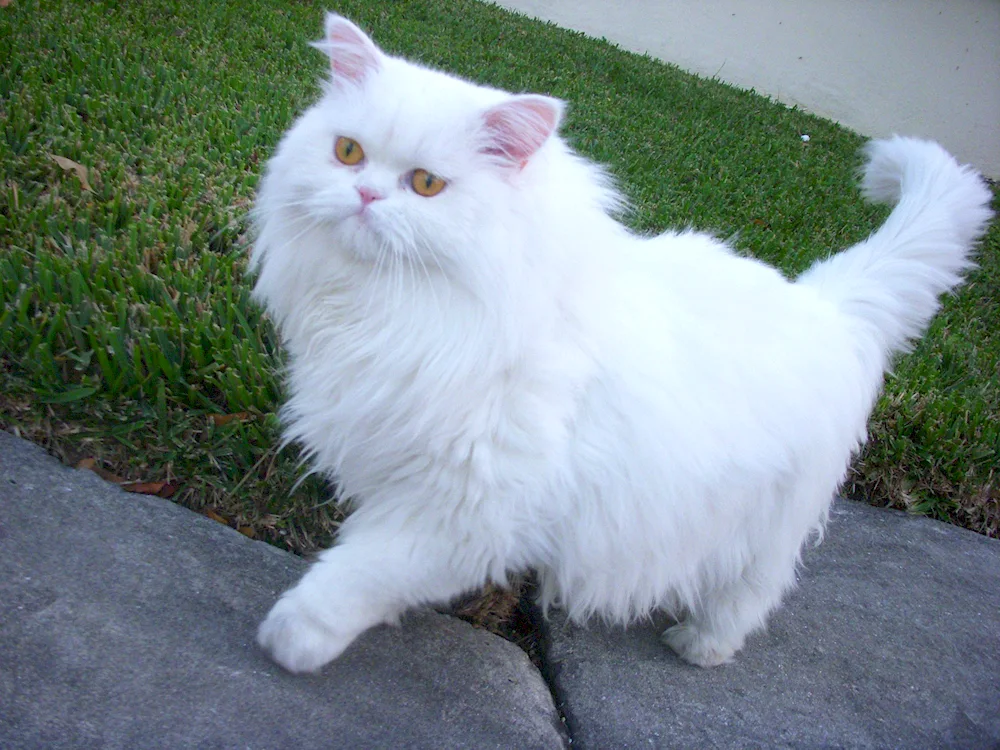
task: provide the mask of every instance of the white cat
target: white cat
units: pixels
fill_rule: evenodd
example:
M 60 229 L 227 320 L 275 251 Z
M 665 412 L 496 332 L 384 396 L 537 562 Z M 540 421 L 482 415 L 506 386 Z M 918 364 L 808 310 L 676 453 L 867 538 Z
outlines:
M 790 588 L 803 542 L 821 529 L 852 454 L 866 438 L 866 421 L 893 355 L 922 332 L 938 306 L 937 296 L 956 286 L 989 219 L 990 194 L 978 176 L 931 143 L 901 137 L 870 144 L 863 188 L 872 199 L 899 203 L 883 227 L 863 243 L 818 264 L 795 281 L 701 233 L 634 236 L 610 216 L 621 200 L 602 170 L 572 153 L 556 133 L 564 106 L 553 98 L 496 91 L 386 55 L 349 20 L 329 14 L 324 43 L 333 71 L 322 98 L 293 125 L 270 162 L 260 191 L 255 293 L 277 324 L 289 355 L 287 438 L 302 443 L 316 469 L 333 478 L 355 507 L 333 547 L 278 601 L 260 628 L 258 640 L 287 670 L 309 672 L 334 659 L 363 631 L 417 605 L 445 600 L 528 567 L 538 571 L 543 606 L 559 605 L 577 622 L 593 614 L 624 623 L 662 607 L 680 618 L 663 638 L 685 660 L 705 667 L 729 661 Z

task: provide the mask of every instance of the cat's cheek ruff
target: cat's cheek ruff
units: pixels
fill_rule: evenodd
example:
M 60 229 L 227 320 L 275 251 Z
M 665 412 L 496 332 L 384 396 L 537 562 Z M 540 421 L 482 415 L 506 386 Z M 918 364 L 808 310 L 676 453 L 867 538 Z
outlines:
M 349 191 L 342 187 L 328 187 L 310 192 L 300 201 L 307 218 L 319 226 L 333 228 L 355 216 L 361 203 L 360 199 L 356 194 L 352 195 L 353 188 Z

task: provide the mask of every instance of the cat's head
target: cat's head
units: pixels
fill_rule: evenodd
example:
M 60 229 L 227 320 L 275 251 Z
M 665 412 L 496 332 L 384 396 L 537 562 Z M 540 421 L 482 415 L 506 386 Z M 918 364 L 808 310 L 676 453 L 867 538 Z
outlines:
M 483 233 L 518 220 L 518 202 L 526 200 L 525 177 L 550 150 L 562 148 L 554 136 L 564 108 L 559 100 L 537 95 L 515 95 L 475 84 L 385 54 L 355 25 L 338 15 L 327 15 L 325 40 L 314 44 L 329 55 L 331 73 L 322 98 L 293 125 L 269 165 L 262 209 L 286 209 L 324 228 L 333 246 L 364 263 L 391 263 L 396 257 L 445 270 L 469 265 L 467 254 L 481 252 Z

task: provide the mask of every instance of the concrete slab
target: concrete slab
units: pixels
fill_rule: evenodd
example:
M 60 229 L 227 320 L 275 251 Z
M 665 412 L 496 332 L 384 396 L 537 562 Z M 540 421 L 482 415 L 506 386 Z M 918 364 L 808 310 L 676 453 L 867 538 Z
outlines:
M 0 748 L 181 748 L 185 747 L 296 748 L 559 748 L 565 743 L 547 686 L 522 651 L 510 643 L 453 618 L 433 613 L 415 614 L 400 628 L 381 628 L 367 633 L 319 677 L 289 676 L 270 663 L 253 643 L 254 629 L 278 593 L 301 575 L 305 562 L 159 498 L 128 494 L 89 473 L 66 468 L 36 447 L 0 431 Z
M 635 0 L 611 4 L 596 0 L 502 0 L 501 6 L 600 38 L 606 38 L 631 51 L 646 53 L 692 72 L 763 93 L 841 123 L 867 136 L 882 137 L 897 133 L 936 139 L 964 162 L 971 163 L 992 178 L 1000 178 L 1000 4 L 994 0 L 908 0 L 871 0 L 867 2 L 800 2 L 796 0 L 721 0 L 709 3 L 686 0 Z
M 768 632 L 753 637 L 734 663 L 708 671 L 686 665 L 658 641 L 665 620 L 621 631 L 596 625 L 583 630 L 558 619 L 551 622 L 545 635 L 549 677 L 577 748 L 939 748 L 1000 747 L 1000 542 L 943 523 L 846 501 L 838 502 L 825 542 L 807 554 L 801 584 L 773 618 Z

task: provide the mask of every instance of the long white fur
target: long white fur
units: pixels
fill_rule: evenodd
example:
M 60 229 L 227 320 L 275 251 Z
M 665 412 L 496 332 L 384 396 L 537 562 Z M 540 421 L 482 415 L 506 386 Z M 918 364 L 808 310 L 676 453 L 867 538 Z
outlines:
M 515 97 L 384 55 L 349 21 L 327 17 L 333 73 L 322 99 L 293 125 L 269 164 L 258 200 L 259 234 L 252 254 L 257 297 L 270 311 L 289 353 L 287 433 L 355 506 L 337 542 L 277 604 L 261 627 L 258 641 L 291 671 L 315 670 L 338 655 L 363 631 L 416 605 L 443 600 L 531 566 L 539 572 L 542 604 L 564 607 L 575 621 L 594 615 L 624 623 L 663 607 L 680 619 L 664 638 L 685 660 L 705 666 L 727 662 L 791 587 L 801 546 L 821 528 L 852 455 L 865 439 L 866 421 L 893 355 L 924 330 L 943 293 L 956 285 L 990 216 L 986 186 L 935 144 L 900 137 L 871 144 L 863 184 L 871 197 L 898 203 L 885 225 L 866 241 L 813 267 L 795 283 L 705 234 L 686 232 L 647 238 L 632 235 L 612 218 L 620 199 L 602 170 L 574 155 L 554 131 L 538 145 L 538 127 L 555 129 L 563 108 L 545 97 Z M 450 180 L 442 194 L 426 199 L 407 189 L 406 174 L 421 167 Z M 363 166 L 349 169 L 331 157 L 337 136 L 354 137 L 367 153 Z M 516 130 L 521 119 L 523 143 L 489 148 L 493 123 Z M 361 211 L 361 185 L 386 196 Z

